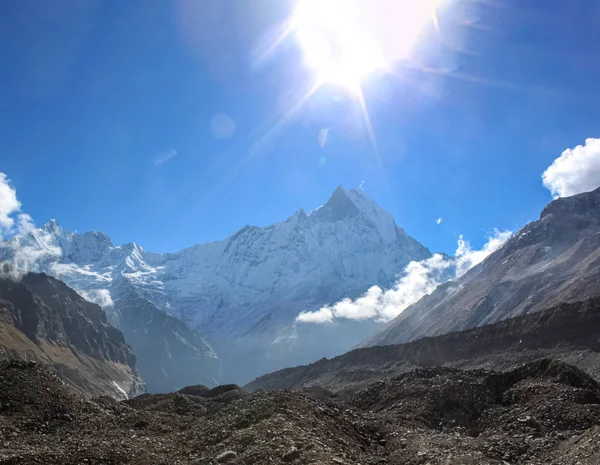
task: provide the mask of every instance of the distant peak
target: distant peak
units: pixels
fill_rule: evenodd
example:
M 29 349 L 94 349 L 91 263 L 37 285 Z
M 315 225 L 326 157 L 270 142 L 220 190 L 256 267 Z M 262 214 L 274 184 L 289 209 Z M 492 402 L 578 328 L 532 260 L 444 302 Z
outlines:
M 110 243 L 112 246 L 112 243 L 110 237 L 105 233 L 101 231 L 95 230 L 84 233 L 83 236 L 85 236 L 92 237 L 99 241 L 106 242 Z
M 304 209 L 302 208 L 300 208 L 293 216 L 293 218 L 301 218 L 303 219 L 307 217 L 307 215 Z
M 352 200 L 352 196 L 351 193 L 355 190 L 353 189 L 348 190 L 341 185 L 339 185 L 333 192 L 330 197 L 328 201 L 328 203 L 332 201 L 336 201 L 336 199 L 347 199 Z
M 347 191 L 341 185 L 336 188 L 327 202 L 312 213 L 317 219 L 336 221 L 348 217 L 355 216 L 360 213 L 358 208 L 349 196 Z
M 354 188 L 350 189 L 349 193 L 356 195 L 362 198 L 368 198 L 368 197 L 364 192 L 364 191 L 360 189 L 359 189 Z
M 337 198 L 342 197 L 347 198 L 356 203 L 366 201 L 373 203 L 375 202 L 368 196 L 367 196 L 363 190 L 354 188 L 346 189 L 340 185 L 335 189 L 330 198 Z
M 362 218 L 368 220 L 377 230 L 386 241 L 395 241 L 399 234 L 403 236 L 408 236 L 403 229 L 397 226 L 392 215 L 367 195 L 360 189 L 352 189 L 346 190 L 340 185 L 333 193 L 326 203 L 311 212 L 310 217 L 320 221 L 337 221 L 348 218 Z
M 131 242 L 124 244 L 121 247 L 125 250 L 132 251 L 140 251 L 144 252 L 145 250 L 139 245 L 135 242 Z
M 332 196 L 337 195 L 346 194 L 347 192 L 345 188 L 341 185 L 338 185 L 338 186 L 334 191 L 332 194 Z
M 41 228 L 51 233 L 58 232 L 61 228 L 57 220 L 55 219 L 51 219 Z

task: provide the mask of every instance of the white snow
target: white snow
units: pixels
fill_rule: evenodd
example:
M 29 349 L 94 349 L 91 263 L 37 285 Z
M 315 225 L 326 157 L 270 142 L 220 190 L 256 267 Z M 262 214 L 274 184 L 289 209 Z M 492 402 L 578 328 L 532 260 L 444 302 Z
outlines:
M 396 225 L 391 214 L 381 208 L 361 191 L 340 189 L 334 195 L 345 196 L 357 207 L 336 219 L 328 219 L 319 215 L 328 204 L 308 215 L 301 211 L 282 222 L 262 228 L 247 226 L 223 241 L 200 244 L 174 253 L 158 254 L 147 251 L 135 243 L 114 246 L 107 235 L 97 231 L 79 234 L 64 230 L 54 221 L 31 232 L 0 243 L 0 259 L 12 260 L 18 250 L 29 249 L 37 270 L 53 275 L 80 291 L 108 290 L 116 303 L 119 296 L 118 288 L 125 282 L 132 284 L 140 294 L 159 308 L 179 318 L 204 336 L 212 340 L 235 337 L 250 332 L 263 317 L 270 314 L 269 329 L 281 328 L 293 321 L 298 312 L 334 302 L 347 295 L 348 290 L 360 292 L 375 284 L 385 287 L 393 284 L 395 277 L 409 262 L 422 260 L 431 256 L 429 251 L 411 238 Z
M 112 383 L 117 389 L 125 398 L 126 399 L 130 398 L 129 397 L 126 391 L 122 388 L 119 385 L 116 381 L 112 380 Z

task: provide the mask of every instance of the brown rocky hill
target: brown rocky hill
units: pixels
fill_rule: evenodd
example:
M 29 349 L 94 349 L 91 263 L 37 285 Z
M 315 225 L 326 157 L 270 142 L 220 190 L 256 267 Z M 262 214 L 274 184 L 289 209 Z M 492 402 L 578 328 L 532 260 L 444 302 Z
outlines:
M 573 302 L 600 296 L 600 188 L 593 191 L 555 200 L 542 211 L 540 219 L 525 226 L 501 248 L 492 254 L 483 262 L 455 281 L 446 283 L 410 307 L 385 326 L 383 330 L 363 343 L 363 347 L 404 343 L 428 336 L 438 335 L 493 323 L 509 318 L 546 309 L 564 302 Z
M 4 273 L 0 277 L 0 359 L 7 359 L 38 362 L 47 365 L 63 379 L 76 388 L 93 395 L 108 395 L 119 398 L 144 393 L 144 386 L 135 369 L 136 360 L 131 348 L 127 345 L 121 332 L 108 324 L 106 315 L 99 305 L 88 302 L 73 290 L 60 281 L 44 274 L 29 273 L 16 278 Z

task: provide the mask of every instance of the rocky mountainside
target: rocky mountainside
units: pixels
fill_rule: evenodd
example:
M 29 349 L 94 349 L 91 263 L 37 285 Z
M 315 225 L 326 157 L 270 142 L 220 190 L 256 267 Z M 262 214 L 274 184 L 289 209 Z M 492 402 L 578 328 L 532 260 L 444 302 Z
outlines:
M 496 373 L 483 370 L 465 371 L 443 368 L 421 369 L 341 395 L 334 395 L 324 390 L 301 393 L 287 391 L 247 394 L 232 386 L 209 390 L 199 386 L 169 395 L 147 395 L 121 402 L 105 397 L 90 399 L 70 389 L 41 367 L 21 362 L 0 362 L 0 462 L 18 465 L 117 464 L 127 465 L 166 464 L 192 465 L 293 464 L 433 465 L 452 464 L 477 465 L 594 465 L 600 462 L 600 385 L 576 367 L 555 361 L 541 360 L 506 373 Z
M 445 284 L 407 309 L 380 332 L 364 342 L 361 346 L 370 346 L 403 343 L 427 336 L 437 335 L 492 323 L 508 318 L 541 310 L 563 302 L 572 302 L 600 295 L 600 189 L 590 192 L 555 200 L 544 209 L 539 220 L 528 224 L 502 247 L 459 279 Z
M 144 386 L 136 371 L 136 359 L 130 347 L 126 344 L 122 332 L 108 324 L 106 315 L 100 306 L 87 301 L 60 281 L 44 274 L 29 273 L 18 278 L 2 273 L 0 277 L 0 358 L 38 362 L 47 365 L 67 382 L 81 390 L 91 394 L 118 397 L 134 396 L 144 392 Z
M 358 388 L 378 380 L 387 379 L 418 368 L 438 366 L 472 369 L 484 368 L 504 371 L 544 357 L 550 357 L 576 365 L 600 382 L 600 297 L 585 301 L 562 305 L 546 310 L 509 319 L 490 325 L 433 337 L 428 337 L 405 344 L 380 346 L 357 349 L 330 360 L 323 359 L 309 365 L 285 369 L 260 377 L 245 387 L 249 391 L 261 389 L 270 391 L 284 389 L 325 388 L 335 392 Z
M 108 236 L 96 231 L 83 234 L 77 234 L 63 230 L 54 219 L 44 226 L 25 235 L 14 237 L 0 245 L 0 259 L 14 264 L 16 269 L 33 269 L 40 270 L 57 277 L 76 289 L 84 297 L 101 305 L 107 313 L 111 323 L 122 331 L 137 357 L 139 371 L 150 392 L 169 392 L 190 384 L 204 383 L 211 386 L 219 383 L 221 374 L 221 362 L 207 342 L 178 319 L 168 314 L 152 302 L 163 301 L 162 285 L 152 277 L 155 270 L 142 260 L 142 255 L 151 255 L 135 244 L 114 247 Z M 147 298 L 153 295 L 157 298 Z
M 224 361 L 227 380 L 247 380 L 259 374 L 292 364 L 305 363 L 324 355 L 334 355 L 344 352 L 373 332 L 375 325 L 340 324 L 318 329 L 319 336 L 300 334 L 303 329 L 295 326 L 295 317 L 299 312 L 315 310 L 346 297 L 358 296 L 375 283 L 387 288 L 409 262 L 430 257 L 430 252 L 396 225 L 392 216 L 359 191 L 339 187 L 324 205 L 309 214 L 302 210 L 282 222 L 263 228 L 247 226 L 225 240 L 198 245 L 175 253 L 159 254 L 148 252 L 137 244 L 113 245 L 109 237 L 99 232 L 77 234 L 61 229 L 54 220 L 43 227 L 0 244 L 0 257 L 22 267 L 32 267 L 56 276 L 89 298 L 101 303 L 109 314 L 119 312 L 118 325 L 130 311 L 137 315 L 129 327 L 119 326 L 131 342 L 139 359 L 142 376 L 156 378 L 161 374 L 148 374 L 142 369 L 146 355 L 134 340 L 133 331 L 144 332 L 147 320 L 133 309 L 124 306 L 122 296 L 133 293 L 153 307 L 177 318 L 206 339 Z M 203 359 L 212 360 L 213 351 L 205 344 L 185 339 Z M 173 389 L 184 384 L 181 379 L 166 379 Z M 217 373 L 207 368 L 204 372 L 217 379 Z M 149 339 L 141 345 L 147 347 L 156 339 Z M 171 351 L 174 362 L 181 357 Z M 165 351 L 160 358 L 169 357 Z
M 160 310 L 150 302 L 137 294 L 133 288 L 127 292 L 121 292 L 116 310 L 111 313 L 111 319 L 127 336 L 127 342 L 134 348 L 135 354 L 139 353 L 138 362 L 138 369 L 151 392 L 169 392 L 192 384 L 201 383 L 212 386 L 218 385 L 221 378 L 221 362 L 210 346 L 197 334 L 180 321 Z

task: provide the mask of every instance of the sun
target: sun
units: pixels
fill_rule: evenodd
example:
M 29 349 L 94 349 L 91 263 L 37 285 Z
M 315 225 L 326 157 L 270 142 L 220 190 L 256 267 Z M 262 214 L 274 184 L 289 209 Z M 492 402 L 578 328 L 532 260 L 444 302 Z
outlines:
M 376 68 L 385 66 L 385 60 L 377 43 L 363 28 L 360 21 L 360 3 L 355 0 L 301 0 L 297 7 L 294 17 L 294 25 L 297 37 L 301 47 L 306 65 L 316 70 L 319 80 L 349 86 L 354 84 Z
M 377 69 L 387 69 L 394 60 L 404 58 L 416 41 L 425 24 L 435 18 L 435 12 L 440 0 L 299 0 L 292 18 L 292 27 L 298 40 L 307 66 L 315 70 L 320 82 L 330 82 L 350 88 L 355 88 L 365 76 Z

